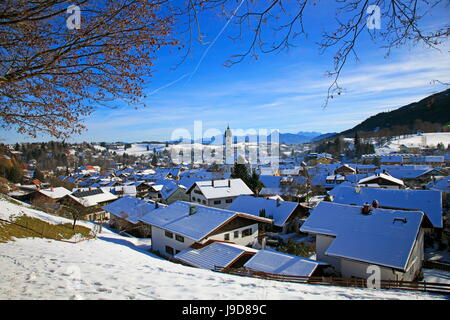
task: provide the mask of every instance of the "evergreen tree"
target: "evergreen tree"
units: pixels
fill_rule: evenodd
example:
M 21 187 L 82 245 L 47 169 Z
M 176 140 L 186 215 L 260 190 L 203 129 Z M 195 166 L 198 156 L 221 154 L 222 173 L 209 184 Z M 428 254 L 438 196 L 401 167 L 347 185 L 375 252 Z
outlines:
M 153 166 L 157 166 L 158 162 L 158 160 L 155 152 L 154 154 L 153 152 L 153 156 L 151 161 L 151 165 Z
M 22 172 L 19 165 L 14 165 L 8 170 L 7 171 L 7 179 L 14 183 L 18 183 L 22 181 Z
M 234 166 L 232 170 L 231 177 L 234 178 L 239 178 L 245 182 L 247 182 L 250 180 L 250 176 L 247 169 L 246 165 L 235 162 Z
M 257 173 L 255 169 L 253 169 L 252 174 L 249 178 L 248 183 L 247 183 L 249 187 L 254 193 L 258 194 L 260 190 L 264 187 L 263 183 L 259 180 L 260 175 Z

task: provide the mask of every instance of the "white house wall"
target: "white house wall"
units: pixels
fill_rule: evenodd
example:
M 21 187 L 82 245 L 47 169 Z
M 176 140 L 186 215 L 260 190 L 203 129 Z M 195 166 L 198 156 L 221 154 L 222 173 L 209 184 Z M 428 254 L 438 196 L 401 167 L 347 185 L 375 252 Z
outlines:
M 340 270 L 341 265 L 339 259 L 337 258 L 326 255 L 325 254 L 326 251 L 332 242 L 335 238 L 336 237 L 332 237 L 318 234 L 316 236 L 316 259 L 319 261 L 327 262 L 335 268 L 335 270 L 339 272 Z
M 258 223 L 251 225 L 225 232 L 212 236 L 204 240 L 203 242 L 206 242 L 208 240 L 215 240 L 232 242 L 236 244 L 245 246 L 250 245 L 257 241 L 258 231 Z M 242 231 L 251 228 L 252 230 L 252 234 L 248 236 L 244 237 L 242 237 Z M 234 234 L 235 230 L 239 232 L 239 236 L 238 238 L 234 238 Z M 229 240 L 225 240 L 225 234 L 229 234 Z
M 162 255 L 168 257 L 172 257 L 172 255 L 166 253 L 165 247 L 168 246 L 174 249 L 174 255 L 176 250 L 182 251 L 190 247 L 194 242 L 194 240 L 184 237 L 184 242 L 181 242 L 175 239 L 176 233 L 173 233 L 173 238 L 168 238 L 170 237 L 165 236 L 165 230 L 151 225 L 152 237 L 152 250 L 157 251 Z
M 196 203 L 194 202 L 214 207 L 224 209 L 226 209 L 232 202 L 237 196 L 222 198 L 208 199 L 202 194 L 197 193 L 195 192 L 196 190 L 200 192 L 201 192 L 197 185 L 195 186 L 190 193 L 190 201 Z M 214 201 L 216 201 L 219 200 L 222 202 L 219 204 L 214 204 Z M 225 201 L 227 200 L 231 201 L 229 202 Z

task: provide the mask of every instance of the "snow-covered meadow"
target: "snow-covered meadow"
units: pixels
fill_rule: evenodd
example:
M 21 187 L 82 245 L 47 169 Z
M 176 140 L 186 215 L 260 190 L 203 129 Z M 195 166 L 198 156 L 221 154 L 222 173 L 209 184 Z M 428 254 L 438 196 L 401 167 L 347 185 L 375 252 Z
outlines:
M 45 239 L 32 238 L 20 239 L 6 243 L 0 243 L 0 299 L 189 299 L 257 300 L 280 299 L 437 299 L 446 299 L 441 295 L 433 295 L 417 292 L 388 291 L 286 283 L 228 275 L 184 266 L 164 260 L 146 251 L 149 247 L 149 239 L 138 239 L 125 237 L 117 234 L 107 228 L 103 228 L 97 239 L 89 240 L 74 244 Z M 45 213 L 22 206 L 14 205 L 0 198 L 0 209 L 3 217 L 15 212 L 37 216 L 50 220 L 62 218 L 49 217 Z

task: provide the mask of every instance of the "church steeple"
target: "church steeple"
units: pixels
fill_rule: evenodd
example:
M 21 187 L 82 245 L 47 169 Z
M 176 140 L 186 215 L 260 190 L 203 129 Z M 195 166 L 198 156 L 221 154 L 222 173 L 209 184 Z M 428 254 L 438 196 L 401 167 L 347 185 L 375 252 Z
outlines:
M 234 156 L 233 139 L 231 130 L 229 127 L 229 123 L 228 125 L 224 135 L 225 141 L 224 140 L 225 148 L 224 153 L 225 163 L 228 164 L 233 164 L 234 160 Z

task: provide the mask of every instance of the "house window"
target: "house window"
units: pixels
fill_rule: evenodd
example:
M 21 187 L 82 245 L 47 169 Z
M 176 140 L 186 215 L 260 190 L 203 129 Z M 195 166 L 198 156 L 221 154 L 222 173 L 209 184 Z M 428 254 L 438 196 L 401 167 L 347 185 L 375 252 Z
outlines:
M 218 205 L 216 204 L 221 204 L 221 200 L 216 200 L 215 199 L 214 204 Z
M 203 200 L 203 204 L 206 204 L 206 200 Z
M 201 194 L 202 194 L 202 192 L 198 190 L 194 190 L 194 193 Z
M 177 235 L 175 236 L 177 237 L 175 237 L 177 241 L 182 242 L 184 242 L 184 237 Z
M 192 197 L 192 201 L 196 201 L 196 198 L 194 197 Z
M 174 253 L 174 249 L 172 247 L 166 246 L 165 249 L 166 253 L 170 254 L 171 255 L 175 254 Z
M 169 238 L 173 238 L 173 233 L 169 232 L 170 231 L 165 231 L 165 236 Z
M 197 199 L 198 202 L 201 203 L 201 199 Z
M 253 229 L 249 228 L 242 231 L 242 237 L 244 237 L 252 235 L 252 230 Z
M 230 240 L 230 234 L 228 233 L 224 235 L 224 240 L 227 240 L 225 241 Z
M 232 199 L 226 199 L 226 203 L 231 203 L 232 201 Z
M 181 250 L 175 250 L 175 252 L 177 255 L 180 251 Z
M 234 238 L 239 238 L 239 231 L 234 231 Z

